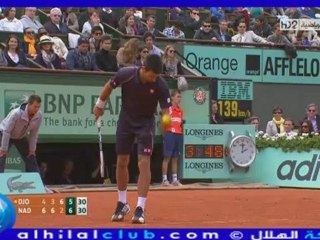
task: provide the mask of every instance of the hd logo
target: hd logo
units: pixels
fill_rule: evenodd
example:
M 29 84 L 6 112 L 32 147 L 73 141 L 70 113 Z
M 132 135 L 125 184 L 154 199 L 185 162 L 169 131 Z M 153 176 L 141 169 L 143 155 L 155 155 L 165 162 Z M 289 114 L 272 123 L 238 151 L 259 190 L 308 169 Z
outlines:
M 5 90 L 4 95 L 4 103 L 5 115 L 6 117 L 8 113 L 15 108 L 16 108 L 28 100 L 29 96 L 35 93 L 35 91 L 31 90 Z

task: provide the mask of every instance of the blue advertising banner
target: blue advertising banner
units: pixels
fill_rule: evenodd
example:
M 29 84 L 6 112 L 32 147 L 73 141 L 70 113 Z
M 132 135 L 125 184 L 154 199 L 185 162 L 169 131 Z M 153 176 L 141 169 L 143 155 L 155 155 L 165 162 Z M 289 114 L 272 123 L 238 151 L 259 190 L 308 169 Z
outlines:
M 127 239 L 175 239 L 173 240 L 182 239 L 191 239 L 196 240 L 201 239 L 205 239 L 242 240 L 240 239 L 249 240 L 257 240 L 270 239 L 277 240 L 292 239 L 290 240 L 299 239 L 319 239 L 320 233 L 320 229 L 236 229 L 217 229 L 213 228 L 207 229 L 203 229 L 199 228 L 195 229 L 178 228 L 174 229 L 132 229 L 126 228 L 128 229 L 11 229 L 0 233 L 1 240 L 32 239 L 55 239 L 66 240 L 89 239 L 93 240 L 106 239 L 116 239 L 120 240 Z

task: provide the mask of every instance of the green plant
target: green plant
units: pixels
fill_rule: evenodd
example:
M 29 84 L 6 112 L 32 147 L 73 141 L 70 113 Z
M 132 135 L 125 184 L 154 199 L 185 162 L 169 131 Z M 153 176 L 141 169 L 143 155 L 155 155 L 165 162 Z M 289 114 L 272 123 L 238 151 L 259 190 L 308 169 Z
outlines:
M 310 149 L 320 149 L 320 136 L 307 137 L 297 136 L 288 140 L 286 137 L 273 138 L 257 137 L 256 140 L 256 145 L 259 150 L 261 150 L 265 148 L 280 148 L 285 152 L 290 152 L 294 151 L 301 152 L 308 152 L 312 150 Z

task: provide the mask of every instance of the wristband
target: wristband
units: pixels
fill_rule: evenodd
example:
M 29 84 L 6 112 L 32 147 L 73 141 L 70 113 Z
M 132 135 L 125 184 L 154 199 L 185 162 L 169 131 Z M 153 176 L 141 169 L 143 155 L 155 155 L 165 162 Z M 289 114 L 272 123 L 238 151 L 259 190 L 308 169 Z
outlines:
M 102 101 L 99 97 L 96 103 L 96 107 L 103 109 L 106 103 L 106 101 Z

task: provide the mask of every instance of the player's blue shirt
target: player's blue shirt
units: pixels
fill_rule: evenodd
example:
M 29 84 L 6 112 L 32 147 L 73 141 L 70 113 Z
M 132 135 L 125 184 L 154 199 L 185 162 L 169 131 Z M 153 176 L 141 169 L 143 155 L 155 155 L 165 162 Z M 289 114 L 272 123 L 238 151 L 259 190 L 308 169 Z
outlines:
M 140 82 L 139 77 L 139 67 L 126 67 L 120 69 L 115 76 L 111 81 L 111 87 L 114 89 L 121 85 L 122 91 L 122 104 L 121 111 L 124 112 L 132 117 L 142 117 L 153 118 L 156 111 L 157 105 L 159 101 L 161 109 L 171 107 L 169 90 L 166 82 L 163 78 L 159 76 L 154 83 L 148 83 L 144 84 Z

